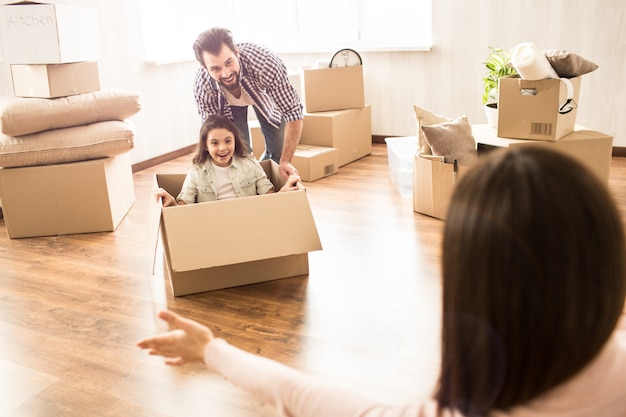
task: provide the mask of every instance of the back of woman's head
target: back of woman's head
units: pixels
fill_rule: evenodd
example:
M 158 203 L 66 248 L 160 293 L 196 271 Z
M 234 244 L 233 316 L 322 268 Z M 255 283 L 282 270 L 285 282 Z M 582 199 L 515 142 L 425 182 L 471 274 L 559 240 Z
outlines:
M 625 247 L 622 220 L 606 186 L 581 164 L 569 157 L 545 147 L 526 146 L 492 152 L 460 178 L 450 203 L 444 233 L 442 263 L 443 280 L 442 365 L 436 397 L 441 407 L 457 408 L 467 415 L 486 415 L 490 409 L 506 409 L 529 400 L 573 376 L 596 356 L 612 333 L 623 309 L 626 290 L 624 253 Z
M 201 164 L 210 158 L 207 145 L 207 138 L 210 132 L 215 129 L 224 129 L 232 133 L 235 146 L 235 155 L 242 157 L 249 156 L 250 152 L 249 148 L 242 138 L 241 134 L 233 121 L 222 115 L 209 115 L 200 128 L 197 150 L 193 160 L 193 164 Z

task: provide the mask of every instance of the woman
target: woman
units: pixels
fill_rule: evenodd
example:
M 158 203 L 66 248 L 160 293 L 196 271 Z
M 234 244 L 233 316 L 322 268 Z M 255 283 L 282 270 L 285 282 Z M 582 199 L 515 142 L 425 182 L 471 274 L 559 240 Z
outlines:
M 613 335 L 624 306 L 626 287 L 625 241 L 622 221 L 608 190 L 582 165 L 569 157 L 546 148 L 531 146 L 493 152 L 466 173 L 458 182 L 448 211 L 443 240 L 443 307 L 441 369 L 438 386 L 432 400 L 390 406 L 318 383 L 304 375 L 277 363 L 242 351 L 215 337 L 208 328 L 168 311 L 159 315 L 176 330 L 138 342 L 140 347 L 167 358 L 166 363 L 176 365 L 192 361 L 203 362 L 211 369 L 264 400 L 272 402 L 283 416 L 421 416 L 505 416 L 614 417 L 626 415 L 626 347 L 618 344 Z

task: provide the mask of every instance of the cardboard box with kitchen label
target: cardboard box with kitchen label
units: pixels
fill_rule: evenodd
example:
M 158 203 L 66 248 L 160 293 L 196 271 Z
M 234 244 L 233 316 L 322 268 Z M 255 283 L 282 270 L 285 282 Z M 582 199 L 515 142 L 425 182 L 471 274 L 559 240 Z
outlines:
M 0 6 L 0 23 L 4 40 L 5 52 L 5 60 L 10 64 L 53 64 L 86 61 L 98 61 L 100 57 L 100 43 L 97 12 L 95 8 L 32 2 L 18 2 Z
M 174 297 L 178 296 L 309 274 L 308 252 L 323 249 L 307 198 L 306 189 L 284 192 L 171 207 L 163 207 L 159 203 L 152 204 L 151 220 L 155 234 L 152 238 L 156 247 L 160 230 L 166 269 Z M 179 193 L 186 174 L 157 174 L 154 179 L 156 188 L 162 187 L 175 197 Z M 278 165 L 272 161 L 261 161 L 262 165 L 277 190 L 284 184 L 285 180 L 278 172 Z

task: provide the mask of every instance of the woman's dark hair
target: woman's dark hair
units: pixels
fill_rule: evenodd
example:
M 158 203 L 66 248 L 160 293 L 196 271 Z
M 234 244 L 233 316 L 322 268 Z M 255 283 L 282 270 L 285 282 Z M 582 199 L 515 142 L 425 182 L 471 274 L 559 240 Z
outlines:
M 250 155 L 250 150 L 246 143 L 242 140 L 241 135 L 235 124 L 231 120 L 224 116 L 218 115 L 209 115 L 200 128 L 199 139 L 196 153 L 193 158 L 193 164 L 203 164 L 206 160 L 210 159 L 206 141 L 209 133 L 211 130 L 220 128 L 225 129 L 233 133 L 235 146 L 235 154 L 240 157 L 245 157 Z
M 224 44 L 235 53 L 236 49 L 231 32 L 227 29 L 216 27 L 211 29 L 210 29 L 203 32 L 199 35 L 193 45 L 193 49 L 197 60 L 204 68 L 205 66 L 202 54 L 205 51 L 212 55 L 218 56 Z
M 468 416 L 485 416 L 493 409 L 504 410 L 531 400 L 575 375 L 598 354 L 613 331 L 623 310 L 626 292 L 624 231 L 620 215 L 606 185 L 578 161 L 546 147 L 526 146 L 493 152 L 460 177 L 451 199 L 445 226 L 442 255 L 443 301 L 441 370 L 435 396 L 441 412 L 444 408 L 455 409 Z

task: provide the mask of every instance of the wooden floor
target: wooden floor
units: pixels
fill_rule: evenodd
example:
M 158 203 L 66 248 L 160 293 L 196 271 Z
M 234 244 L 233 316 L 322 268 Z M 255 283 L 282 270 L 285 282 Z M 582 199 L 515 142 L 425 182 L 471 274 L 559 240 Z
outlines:
M 212 326 L 216 334 L 243 348 L 283 362 L 322 379 L 375 395 L 383 400 L 398 401 L 427 397 L 437 376 L 440 293 L 439 268 L 442 221 L 412 212 L 412 198 L 401 198 L 389 179 L 385 144 L 374 144 L 372 155 L 343 167 L 338 174 L 305 185 L 324 250 L 310 253 L 310 275 L 182 297 L 172 297 L 164 274 L 161 247 L 157 245 L 156 273 L 152 274 L 154 247 L 146 215 L 151 199 L 152 174 L 186 172 L 191 155 L 134 174 L 136 195 L 135 204 L 116 232 L 9 240 L 3 221 L 0 225 L 0 413 L 2 417 L 143 416 L 157 417 L 172 416 L 275 416 L 274 410 L 199 366 L 169 367 L 135 347 L 136 341 L 164 328 L 153 318 L 159 309 L 167 307 Z M 610 185 L 626 220 L 626 158 L 613 158 Z

